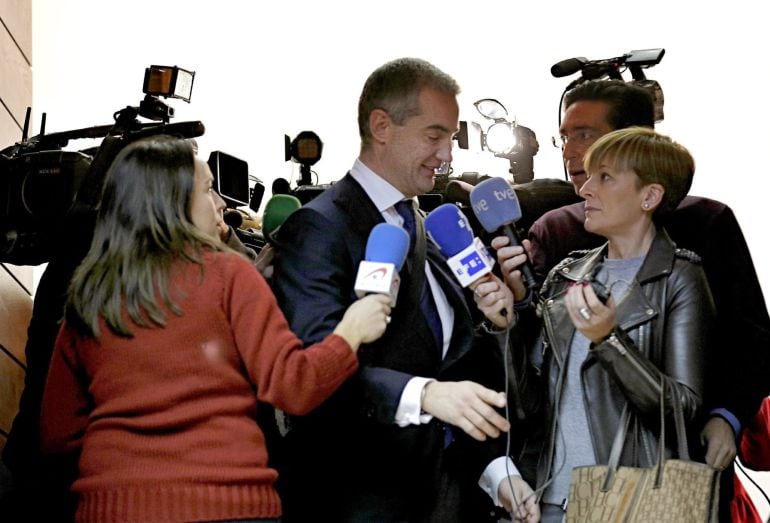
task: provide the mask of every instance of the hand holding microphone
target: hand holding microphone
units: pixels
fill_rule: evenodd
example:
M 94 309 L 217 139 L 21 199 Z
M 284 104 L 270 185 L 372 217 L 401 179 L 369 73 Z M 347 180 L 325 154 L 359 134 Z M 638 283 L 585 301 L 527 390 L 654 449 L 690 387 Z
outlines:
M 515 227 L 515 222 L 521 218 L 521 209 L 515 191 L 503 178 L 495 177 L 483 181 L 474 187 L 470 195 L 473 211 L 484 229 L 489 233 L 498 233 L 508 238 L 510 246 L 523 246 Z M 528 259 L 520 268 L 523 284 L 529 289 L 533 289 L 536 284 L 531 265 Z
M 365 259 L 361 261 L 354 286 L 355 293 L 360 299 L 349 307 L 334 332 L 346 339 L 355 352 L 360 343 L 369 343 L 376 340 L 383 335 L 390 320 L 391 308 L 395 306 L 400 282 L 399 272 L 405 260 L 409 246 L 409 236 L 401 227 L 381 222 L 373 228 L 367 241 Z
M 459 208 L 452 204 L 443 204 L 432 211 L 425 219 L 425 228 L 428 235 L 446 257 L 448 265 L 460 284 L 474 290 L 474 298 L 485 316 L 499 327 L 504 328 L 508 326 L 510 319 L 508 313 L 512 306 L 512 295 L 491 272 L 495 262 L 481 241 L 474 237 L 468 219 Z
M 389 296 L 384 294 L 372 294 L 363 297 L 349 306 L 340 322 L 334 330 L 334 333 L 344 338 L 351 347 L 354 353 L 358 350 L 359 346 L 364 343 L 370 343 L 380 338 L 384 333 L 390 320 L 391 305 Z
M 518 246 L 514 245 L 509 245 L 509 238 L 505 236 L 497 236 L 492 239 L 490 245 L 496 252 L 497 260 L 500 265 L 500 270 L 505 281 L 509 288 L 513 291 L 515 300 L 518 302 L 525 300 L 529 292 L 528 288 L 523 284 L 520 267 L 529 260 L 531 245 L 528 239 L 522 240 L 522 245 Z

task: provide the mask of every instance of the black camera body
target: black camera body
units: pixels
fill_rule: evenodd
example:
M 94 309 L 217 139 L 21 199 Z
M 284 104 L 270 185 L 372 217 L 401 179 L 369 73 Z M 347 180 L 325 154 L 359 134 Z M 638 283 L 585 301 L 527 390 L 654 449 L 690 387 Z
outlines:
M 45 113 L 41 125 L 41 133 L 28 139 L 31 108 L 27 110 L 21 141 L 0 151 L 0 262 L 21 265 L 36 265 L 50 261 L 61 250 L 84 242 L 91 234 L 105 174 L 116 155 L 123 147 L 136 140 L 149 136 L 165 134 L 182 138 L 193 138 L 203 134 L 204 128 L 200 121 L 167 123 L 174 111 L 154 95 L 189 99 L 193 73 L 175 67 L 151 66 L 144 75 L 161 73 L 174 81 L 164 86 L 161 82 L 152 83 L 153 93 L 148 92 L 145 80 L 145 98 L 138 107 L 127 106 L 113 115 L 113 124 L 54 133 L 45 134 Z M 103 138 L 99 146 L 79 151 L 64 151 L 70 140 Z M 153 121 L 148 123 L 139 121 L 139 116 Z
M 56 223 L 64 216 L 75 211 L 76 194 L 87 177 L 93 157 L 81 152 L 54 150 L 22 154 L 9 158 L 0 153 L 0 225 L 0 261 L 19 265 L 35 265 L 46 262 L 51 256 L 55 237 L 58 233 Z

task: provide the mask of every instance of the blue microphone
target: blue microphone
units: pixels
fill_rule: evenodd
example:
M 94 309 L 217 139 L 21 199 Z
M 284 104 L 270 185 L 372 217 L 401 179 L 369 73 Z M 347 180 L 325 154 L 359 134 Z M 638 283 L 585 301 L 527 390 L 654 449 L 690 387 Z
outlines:
M 483 181 L 477 185 L 471 190 L 470 197 L 471 205 L 474 213 L 484 229 L 489 233 L 496 233 L 504 235 L 509 238 L 510 245 L 523 245 L 515 228 L 514 223 L 522 217 L 521 208 L 514 190 L 507 181 L 499 177 L 494 177 Z M 526 261 L 520 268 L 524 284 L 530 289 L 536 286 L 535 280 L 530 262 Z
M 460 284 L 464 287 L 468 287 L 492 270 L 494 259 L 483 244 L 478 238 L 474 238 L 472 229 L 467 218 L 458 207 L 450 203 L 439 206 L 427 215 L 424 222 L 427 234 L 447 259 L 447 263 Z
M 359 298 L 371 293 L 376 293 L 389 295 L 391 299 L 391 306 L 395 306 L 400 282 L 399 272 L 406 258 L 409 248 L 410 239 L 408 233 L 402 228 L 392 224 L 379 223 L 371 231 L 367 242 L 364 260 L 360 263 L 354 287 L 356 294 Z

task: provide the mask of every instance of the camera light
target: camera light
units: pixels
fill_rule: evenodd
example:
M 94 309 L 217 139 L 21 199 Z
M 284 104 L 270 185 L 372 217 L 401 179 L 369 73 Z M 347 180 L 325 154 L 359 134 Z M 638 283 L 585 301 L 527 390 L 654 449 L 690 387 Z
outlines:
M 473 103 L 479 113 L 486 118 L 498 121 L 505 119 L 508 115 L 507 109 L 498 100 L 490 98 L 484 98 Z
M 486 136 L 486 145 L 489 150 L 496 154 L 504 154 L 512 151 L 517 144 L 518 140 L 511 124 L 504 122 L 499 122 L 491 125 L 487 131 Z
M 145 70 L 145 74 L 143 92 L 150 95 L 178 98 L 188 102 L 190 101 L 195 72 L 185 70 L 175 66 L 161 66 L 153 65 Z
M 194 72 L 181 69 L 177 69 L 177 74 L 174 89 L 173 97 L 182 99 L 188 101 L 190 100 L 194 76 Z
M 302 131 L 290 142 L 290 157 L 297 163 L 304 165 L 314 165 L 321 157 L 323 144 L 319 136 L 314 131 Z

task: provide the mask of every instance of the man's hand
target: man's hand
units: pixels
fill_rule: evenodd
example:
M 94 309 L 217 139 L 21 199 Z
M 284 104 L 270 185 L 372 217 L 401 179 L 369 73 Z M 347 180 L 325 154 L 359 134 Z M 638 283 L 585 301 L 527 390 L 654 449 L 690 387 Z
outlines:
M 530 240 L 522 240 L 522 246 L 509 246 L 510 240 L 505 236 L 499 236 L 492 239 L 491 246 L 496 250 L 498 262 L 501 268 L 501 272 L 504 277 L 506 284 L 513 292 L 515 302 L 521 302 L 526 298 L 528 291 L 527 287 L 523 283 L 520 267 L 527 261 L 529 256 L 528 252 L 531 248 Z
M 723 470 L 729 466 L 735 458 L 737 452 L 736 441 L 736 437 L 730 424 L 721 417 L 714 416 L 706 423 L 700 435 L 701 443 L 707 446 L 707 450 L 705 458 L 707 464 L 719 470 Z
M 540 510 L 533 491 L 531 487 L 518 475 L 511 475 L 501 481 L 498 490 L 498 498 L 500 502 L 511 515 L 514 522 L 537 523 L 540 519 Z
M 504 393 L 491 390 L 471 381 L 449 382 L 431 381 L 425 387 L 422 402 L 422 410 L 440 420 L 458 427 L 476 440 L 483 441 L 490 437 L 495 438 L 499 436 L 501 432 L 507 432 L 510 427 L 508 421 L 494 410 L 494 408 L 503 408 L 506 402 Z

